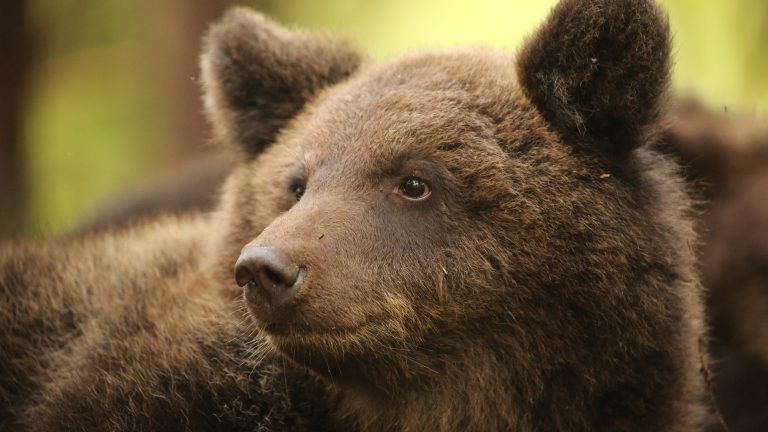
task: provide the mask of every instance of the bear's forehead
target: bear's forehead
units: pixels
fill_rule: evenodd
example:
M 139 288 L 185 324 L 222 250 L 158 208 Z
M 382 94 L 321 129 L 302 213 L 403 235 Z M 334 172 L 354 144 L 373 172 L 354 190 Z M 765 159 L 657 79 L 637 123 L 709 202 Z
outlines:
M 434 51 L 400 58 L 365 70 L 349 81 L 329 90 L 316 104 L 307 111 L 292 137 L 301 148 L 306 162 L 318 164 L 328 160 L 355 159 L 370 165 L 385 165 L 406 157 L 428 157 L 438 150 L 456 142 L 480 144 L 484 141 L 492 144 L 495 122 L 489 111 L 512 100 L 518 92 L 512 56 L 500 52 L 476 49 L 461 51 Z

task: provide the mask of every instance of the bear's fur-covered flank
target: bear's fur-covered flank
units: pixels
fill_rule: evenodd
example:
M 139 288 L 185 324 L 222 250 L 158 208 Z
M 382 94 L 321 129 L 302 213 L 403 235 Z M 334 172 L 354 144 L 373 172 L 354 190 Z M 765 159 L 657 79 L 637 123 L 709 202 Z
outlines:
M 206 244 L 200 233 L 211 228 L 209 221 L 199 219 L 162 221 L 133 231 L 46 244 L 6 246 L 0 253 L 0 354 L 0 429 L 5 430 L 258 430 L 258 424 L 267 430 L 317 430 L 328 410 L 322 404 L 324 391 L 315 380 L 297 369 L 285 370 L 281 359 L 253 356 L 257 345 L 249 339 L 241 307 L 213 292 L 198 271 Z
M 712 358 L 711 365 L 714 374 L 713 391 L 722 416 L 732 431 L 762 431 L 768 429 L 768 298 L 768 199 L 768 123 L 763 119 L 731 113 L 714 113 L 692 101 L 686 101 L 676 110 L 675 126 L 665 133 L 665 145 L 682 160 L 690 183 L 695 186 L 694 193 L 701 196 L 701 223 L 705 228 L 700 254 L 702 281 L 708 292 L 707 316 L 711 331 L 710 349 Z M 721 431 L 720 426 L 713 426 L 706 430 Z
M 97 234 L 46 245 L 16 245 L 0 254 L 1 427 L 12 429 L 154 429 L 180 427 L 203 430 L 554 430 L 691 431 L 703 421 L 701 367 L 703 328 L 693 247 L 696 243 L 689 200 L 675 163 L 653 149 L 667 88 L 669 43 L 666 19 L 652 1 L 563 0 L 518 57 L 488 49 L 435 49 L 372 66 L 353 48 L 326 36 L 286 29 L 247 9 L 234 9 L 209 31 L 201 61 L 208 113 L 218 138 L 241 150 L 239 162 L 226 182 L 218 209 L 211 216 L 165 220 L 125 232 Z

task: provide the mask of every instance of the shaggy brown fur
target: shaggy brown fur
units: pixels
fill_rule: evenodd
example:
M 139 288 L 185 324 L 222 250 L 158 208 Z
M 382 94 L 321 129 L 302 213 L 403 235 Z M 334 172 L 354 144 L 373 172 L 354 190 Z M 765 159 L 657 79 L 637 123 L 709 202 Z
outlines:
M 663 96 L 669 79 L 669 32 L 667 18 L 653 3 L 645 0 L 624 0 L 620 1 L 561 1 L 556 7 L 548 24 L 542 27 L 537 35 L 522 51 L 518 65 L 521 80 L 530 97 L 538 106 L 543 116 L 573 144 L 599 145 L 604 150 L 620 156 L 651 139 L 648 125 L 658 121 L 663 106 L 658 99 Z
M 650 1 L 563 1 L 517 61 L 507 53 L 481 49 L 431 51 L 401 58 L 379 66 L 365 66 L 355 52 L 324 37 L 289 31 L 247 10 L 235 10 L 211 30 L 202 61 L 208 111 L 220 137 L 243 150 L 241 161 L 227 181 L 220 208 L 211 220 L 171 221 L 118 235 L 87 238 L 63 245 L 16 247 L 2 256 L 2 309 L 7 326 L 0 344 L 5 424 L 31 428 L 134 428 L 171 427 L 277 430 L 296 426 L 358 430 L 556 430 L 691 431 L 700 425 L 702 388 L 697 347 L 702 337 L 701 308 L 692 247 L 695 242 L 688 200 L 673 163 L 647 146 L 656 134 L 666 78 L 668 44 L 666 22 Z M 243 248 L 274 247 L 307 272 L 295 295 L 273 310 L 248 302 L 249 320 L 238 320 L 232 266 Z M 538 50 L 562 59 L 575 48 L 613 71 L 596 80 L 594 70 L 536 61 Z M 402 184 L 415 176 L 428 183 L 432 194 L 417 203 L 402 198 Z M 575 99 L 547 99 L 549 81 L 528 78 L 546 75 Z M 587 38 L 579 24 L 609 23 Z M 572 117 L 551 114 L 573 112 L 586 119 L 574 134 Z M 623 136 L 603 120 L 615 114 Z M 604 51 L 603 42 L 627 49 Z
M 740 189 L 712 211 L 710 217 L 712 232 L 703 256 L 703 274 L 712 292 L 708 303 L 713 326 L 715 368 L 720 374 L 715 390 L 724 416 L 731 426 L 732 432 L 763 431 L 768 428 L 768 198 L 768 170 L 751 177 L 749 182 L 743 184 Z
M 768 261 L 768 181 L 768 123 L 747 116 L 735 115 L 716 115 L 694 104 L 690 104 L 679 112 L 675 127 L 666 132 L 665 140 L 684 162 L 691 182 L 697 186 L 697 191 L 708 198 L 704 210 L 704 222 L 708 229 L 705 247 L 702 252 L 703 275 L 711 292 L 710 307 L 716 335 L 718 339 L 731 341 L 757 356 L 768 366 L 768 317 Z
M 211 227 L 207 220 L 170 220 L 121 234 L 82 238 L 44 245 L 27 244 L 4 248 L 0 253 L 0 354 L 0 430 L 73 430 L 258 430 L 257 424 L 269 430 L 316 430 L 315 425 L 323 423 L 322 390 L 312 378 L 294 369 L 284 371 L 281 359 L 253 357 L 253 341 L 247 341 L 242 312 L 228 299 L 216 294 L 199 274 L 200 261 L 206 248 L 203 232 Z
M 708 315 L 712 328 L 712 344 L 715 396 L 726 421 L 733 432 L 764 431 L 768 426 L 768 247 L 768 123 L 748 116 L 726 113 L 715 114 L 697 104 L 688 102 L 678 109 L 672 127 L 666 132 L 664 142 L 684 162 L 689 179 L 705 199 L 700 220 L 706 234 L 701 251 L 703 281 L 709 292 Z M 714 426 L 710 429 L 720 431 L 720 427 Z

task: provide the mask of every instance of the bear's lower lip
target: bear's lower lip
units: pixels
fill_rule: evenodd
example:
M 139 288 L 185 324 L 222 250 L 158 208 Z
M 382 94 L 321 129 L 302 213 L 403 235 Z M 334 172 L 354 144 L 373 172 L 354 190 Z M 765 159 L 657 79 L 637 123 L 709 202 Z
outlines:
M 268 335 L 282 339 L 290 340 L 296 338 L 302 338 L 308 336 L 320 336 L 339 337 L 350 336 L 375 326 L 381 326 L 387 322 L 388 316 L 382 314 L 372 316 L 361 322 L 356 324 L 346 325 L 333 325 L 329 326 L 319 325 L 315 326 L 308 324 L 269 322 L 262 322 L 261 330 Z

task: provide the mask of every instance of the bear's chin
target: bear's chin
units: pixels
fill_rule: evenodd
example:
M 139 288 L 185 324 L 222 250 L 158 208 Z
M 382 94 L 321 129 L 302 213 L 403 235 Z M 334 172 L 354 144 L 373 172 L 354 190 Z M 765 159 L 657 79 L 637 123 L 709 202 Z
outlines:
M 358 383 L 366 380 L 360 370 L 377 359 L 375 352 L 362 351 L 345 345 L 350 343 L 344 339 L 351 337 L 348 335 L 315 333 L 310 335 L 284 334 L 277 334 L 264 331 L 263 335 L 268 345 L 275 353 L 296 365 L 315 373 L 322 378 L 335 383 Z
M 358 325 L 339 325 L 317 326 L 269 323 L 258 322 L 256 318 L 259 335 L 273 351 L 299 365 L 315 372 L 324 377 L 334 379 L 345 377 L 350 380 L 359 378 L 361 368 L 385 357 L 384 348 L 395 345 L 397 341 L 390 338 L 393 323 L 391 318 L 370 319 Z

